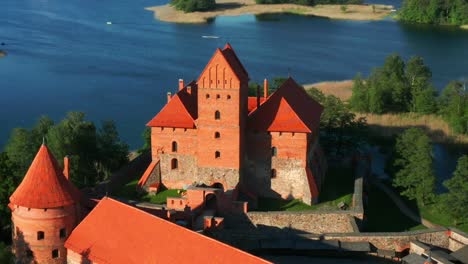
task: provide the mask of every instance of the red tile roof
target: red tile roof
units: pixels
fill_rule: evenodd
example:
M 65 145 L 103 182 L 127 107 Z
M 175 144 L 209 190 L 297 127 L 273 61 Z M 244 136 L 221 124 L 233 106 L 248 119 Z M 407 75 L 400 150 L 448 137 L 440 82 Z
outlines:
M 145 171 L 143 175 L 140 179 L 137 185 L 139 187 L 141 187 L 145 185 L 149 177 L 154 170 L 154 168 L 158 165 L 159 161 L 159 160 L 155 161 L 152 161 L 148 167 Z
M 235 73 L 239 78 L 239 79 L 244 78 L 249 78 L 248 74 L 246 70 L 243 66 L 232 47 L 228 42 L 223 49 L 222 53 Z
M 257 109 L 249 114 L 249 127 L 253 129 L 261 131 L 282 132 L 300 132 L 309 133 L 318 129 L 321 115 L 323 111 L 323 107 L 309 96 L 304 89 L 300 86 L 291 78 L 289 78 Z
M 179 91 L 147 125 L 147 126 L 152 127 L 162 127 L 185 128 L 195 128 L 195 122 L 193 121 L 197 119 L 197 103 L 196 92 L 188 93 L 186 87 L 183 90 Z
M 173 223 L 154 216 L 129 205 L 117 201 L 110 198 L 103 198 L 95 208 L 75 229 L 65 243 L 66 248 L 80 254 L 85 255 L 89 260 L 99 263 L 126 264 L 141 263 L 264 263 L 268 262 L 252 255 L 177 225 Z
M 66 179 L 56 160 L 46 145 L 43 144 L 40 148 L 25 176 L 22 182 L 11 196 L 9 201 L 13 204 L 29 208 L 39 208 L 37 209 L 58 207 L 76 203 L 80 198 L 79 192 L 70 181 Z
M 257 97 L 248 97 L 248 111 L 249 113 L 257 108 Z M 260 100 L 260 104 L 262 104 L 267 100 L 263 97 L 261 97 Z

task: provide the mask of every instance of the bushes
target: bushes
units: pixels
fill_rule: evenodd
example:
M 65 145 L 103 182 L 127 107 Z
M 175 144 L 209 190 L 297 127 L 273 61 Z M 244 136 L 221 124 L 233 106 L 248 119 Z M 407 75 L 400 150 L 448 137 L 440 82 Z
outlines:
M 171 5 L 173 5 L 176 9 L 181 10 L 187 13 L 187 12 L 204 11 L 212 10 L 215 8 L 216 4 L 215 0 L 171 0 Z
M 444 24 L 459 25 L 468 24 L 468 0 L 448 0 L 444 1 L 434 0 L 404 0 L 401 8 L 399 14 L 400 19 L 404 21 L 432 24 Z

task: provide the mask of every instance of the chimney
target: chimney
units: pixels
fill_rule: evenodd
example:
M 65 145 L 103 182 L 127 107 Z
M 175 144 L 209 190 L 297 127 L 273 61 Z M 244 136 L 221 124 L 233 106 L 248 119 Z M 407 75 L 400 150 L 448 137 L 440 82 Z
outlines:
M 184 80 L 183 79 L 179 79 L 179 91 L 183 89 L 185 87 L 184 82 Z
M 266 99 L 268 96 L 268 92 L 269 88 L 268 81 L 267 79 L 264 79 L 264 98 Z
M 190 94 L 191 94 L 192 87 L 190 86 L 191 85 L 187 86 L 187 93 Z
M 261 94 L 260 91 L 260 87 L 261 86 L 257 85 L 257 109 L 260 105 L 260 98 Z
M 172 97 L 171 92 L 168 92 L 167 95 L 167 101 L 169 104 L 169 100 L 170 101 Z
M 70 157 L 66 156 L 64 158 L 64 166 L 63 173 L 66 179 L 69 179 L 69 158 Z

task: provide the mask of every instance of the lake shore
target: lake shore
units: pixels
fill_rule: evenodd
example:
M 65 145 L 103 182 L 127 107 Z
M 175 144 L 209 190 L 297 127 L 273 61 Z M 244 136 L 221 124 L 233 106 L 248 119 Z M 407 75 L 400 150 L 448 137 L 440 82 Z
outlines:
M 462 29 L 468 30 L 468 25 L 463 25 L 459 27 L 463 28 Z
M 237 16 L 249 14 L 253 15 L 288 13 L 309 16 L 316 16 L 334 19 L 357 20 L 380 20 L 392 13 L 393 6 L 389 5 L 345 5 L 347 8 L 346 13 L 341 10 L 341 5 L 328 5 L 306 6 L 291 4 L 270 4 L 260 5 L 256 4 L 254 0 L 218 0 L 216 9 L 212 11 L 185 13 L 176 9 L 172 6 L 168 4 L 161 6 L 148 7 L 144 9 L 154 12 L 155 18 L 165 22 L 180 23 L 206 23 L 218 16 Z
M 448 125 L 440 116 L 434 115 L 424 115 L 413 113 L 396 113 L 382 114 L 356 113 L 356 117 L 365 117 L 370 128 L 373 132 L 381 136 L 388 137 L 399 134 L 404 130 L 411 127 L 416 127 L 423 128 L 431 139 L 435 142 L 440 143 L 444 143 L 468 145 L 468 135 L 461 135 L 453 133 Z M 309 89 L 315 87 L 327 95 L 333 95 L 344 101 L 348 100 L 352 94 L 352 90 L 353 80 L 346 80 L 342 81 L 329 81 L 312 84 L 303 85 L 305 89 Z

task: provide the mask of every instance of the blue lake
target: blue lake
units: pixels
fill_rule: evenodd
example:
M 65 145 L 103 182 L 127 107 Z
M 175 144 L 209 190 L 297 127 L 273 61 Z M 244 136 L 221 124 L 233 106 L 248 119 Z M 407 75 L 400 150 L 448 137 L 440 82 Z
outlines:
M 398 52 L 406 58 L 412 55 L 421 55 L 433 71 L 435 84 L 439 90 L 450 81 L 468 75 L 468 32 L 455 28 L 406 25 L 390 20 L 371 22 L 344 21 L 286 15 L 276 15 L 267 19 L 260 19 L 250 15 L 235 17 L 219 17 L 209 24 L 197 25 L 169 24 L 155 20 L 152 12 L 146 11 L 144 7 L 164 4 L 168 1 L 134 0 L 130 1 L 116 0 L 2 0 L 0 11 L 0 41 L 7 44 L 0 47 L 8 52 L 8 56 L 0 59 L 0 147 L 5 143 L 12 127 L 30 127 L 42 115 L 47 115 L 59 121 L 67 111 L 83 111 L 94 121 L 112 119 L 116 121 L 123 140 L 135 148 L 141 145 L 140 135 L 146 123 L 156 114 L 166 101 L 166 91 L 176 92 L 179 77 L 187 80 L 196 79 L 217 47 L 222 47 L 226 41 L 231 43 L 254 81 L 281 75 L 286 76 L 289 68 L 293 77 L 301 84 L 329 80 L 351 79 L 358 71 L 368 75 L 372 67 L 381 65 L 385 57 L 391 53 Z M 395 3 L 398 7 L 400 1 L 374 0 L 369 2 Z M 453 157 L 442 149 L 440 153 L 453 163 Z M 203 39 L 202 35 L 217 35 L 220 39 Z M 106 21 L 112 21 L 114 25 L 106 25 Z

